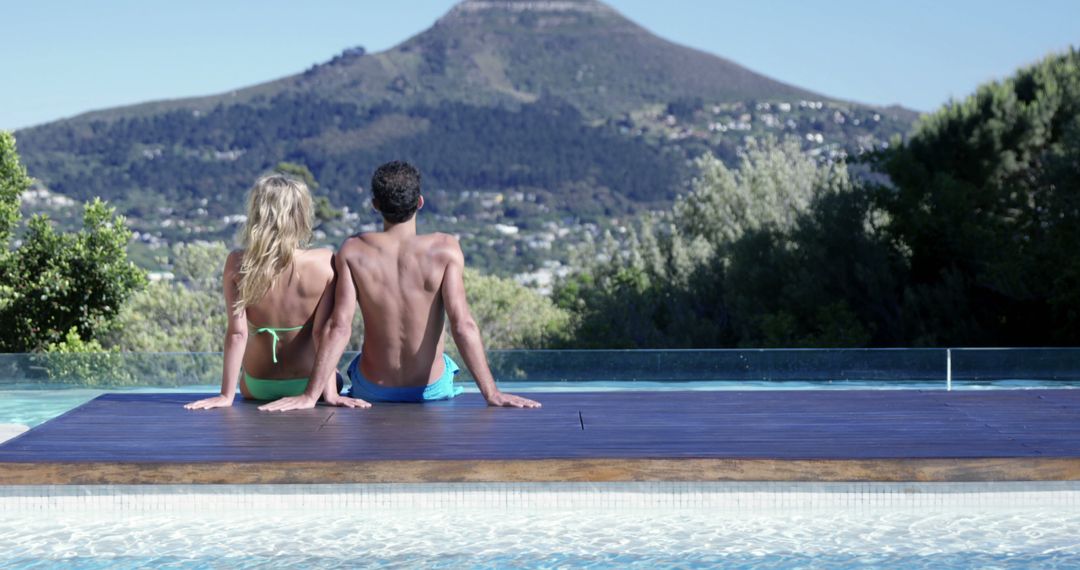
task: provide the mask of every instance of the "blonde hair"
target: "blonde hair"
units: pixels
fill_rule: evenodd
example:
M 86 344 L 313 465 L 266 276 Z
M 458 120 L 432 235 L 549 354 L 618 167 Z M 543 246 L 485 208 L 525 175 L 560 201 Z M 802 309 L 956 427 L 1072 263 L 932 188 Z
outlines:
M 241 241 L 243 252 L 239 271 L 238 286 L 239 294 L 233 310 L 238 314 L 246 307 L 256 303 L 273 287 L 275 278 L 292 264 L 295 250 L 307 244 L 311 238 L 314 219 L 312 200 L 308 187 L 302 182 L 277 173 L 259 178 L 249 192 L 247 203 L 247 219 L 241 233 Z

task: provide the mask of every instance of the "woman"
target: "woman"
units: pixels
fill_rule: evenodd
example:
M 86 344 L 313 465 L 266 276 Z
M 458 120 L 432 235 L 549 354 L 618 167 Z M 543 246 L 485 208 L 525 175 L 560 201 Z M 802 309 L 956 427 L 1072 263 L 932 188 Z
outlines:
M 230 311 L 224 343 L 224 361 L 221 395 L 186 404 L 186 409 L 207 409 L 232 406 L 237 384 L 245 399 L 270 400 L 302 394 L 308 384 L 316 353 L 317 332 L 329 316 L 334 297 L 332 251 L 328 249 L 302 249 L 312 236 L 313 214 L 312 198 L 305 183 L 280 175 L 269 175 L 260 178 L 249 192 L 246 224 L 242 233 L 242 250 L 232 252 L 226 260 L 223 279 L 226 304 Z M 326 395 L 338 393 L 328 389 Z

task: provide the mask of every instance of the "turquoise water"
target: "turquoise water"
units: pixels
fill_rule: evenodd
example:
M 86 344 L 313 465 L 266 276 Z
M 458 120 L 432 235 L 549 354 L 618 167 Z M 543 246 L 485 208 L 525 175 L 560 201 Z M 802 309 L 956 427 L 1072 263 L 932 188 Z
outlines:
M 481 512 L 312 513 L 289 516 L 165 516 L 0 518 L 0 566 L 7 568 L 63 567 L 68 568 L 345 568 L 368 567 L 405 568 L 914 568 L 1063 568 L 1080 566 L 1080 515 L 1041 511 L 978 513 L 830 513 L 810 515 L 742 515 L 643 511 L 638 513 L 570 512 L 511 513 Z
M 86 389 L 21 389 L 0 391 L 0 423 L 19 424 L 33 427 L 76 407 L 104 393 L 106 390 Z M 156 392 L 191 392 L 212 394 L 217 392 L 218 388 L 213 386 L 193 386 L 174 388 L 148 388 L 121 390 L 109 390 L 115 392 L 147 393 Z

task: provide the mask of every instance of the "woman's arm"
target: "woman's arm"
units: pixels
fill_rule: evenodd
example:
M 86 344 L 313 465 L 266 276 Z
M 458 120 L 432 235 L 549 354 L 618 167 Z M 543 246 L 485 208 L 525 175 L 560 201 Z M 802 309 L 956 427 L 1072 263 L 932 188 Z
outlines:
M 187 404 L 186 409 L 207 409 L 231 406 L 237 389 L 237 385 L 247 342 L 247 324 L 246 311 L 235 312 L 234 307 L 238 294 L 236 279 L 241 255 L 238 251 L 228 255 L 223 273 L 223 285 L 226 309 L 228 317 L 226 333 L 224 339 L 224 362 L 220 395 Z

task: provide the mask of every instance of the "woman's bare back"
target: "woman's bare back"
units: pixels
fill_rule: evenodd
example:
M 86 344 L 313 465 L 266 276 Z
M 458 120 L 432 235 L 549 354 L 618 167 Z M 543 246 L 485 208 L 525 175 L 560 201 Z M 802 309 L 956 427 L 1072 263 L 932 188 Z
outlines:
M 274 285 L 259 302 L 246 307 L 246 316 L 249 323 L 247 347 L 244 353 L 243 368 L 251 376 L 268 379 L 305 378 L 309 375 L 316 353 L 314 338 L 314 316 L 319 303 L 333 278 L 332 251 L 328 249 L 296 250 L 292 265 L 275 278 Z M 303 325 L 301 329 L 294 331 L 276 332 L 279 342 L 274 347 L 274 336 L 268 332 L 256 333 L 262 327 L 289 328 Z M 242 252 L 234 252 L 238 268 Z M 273 363 L 275 347 L 278 363 Z

